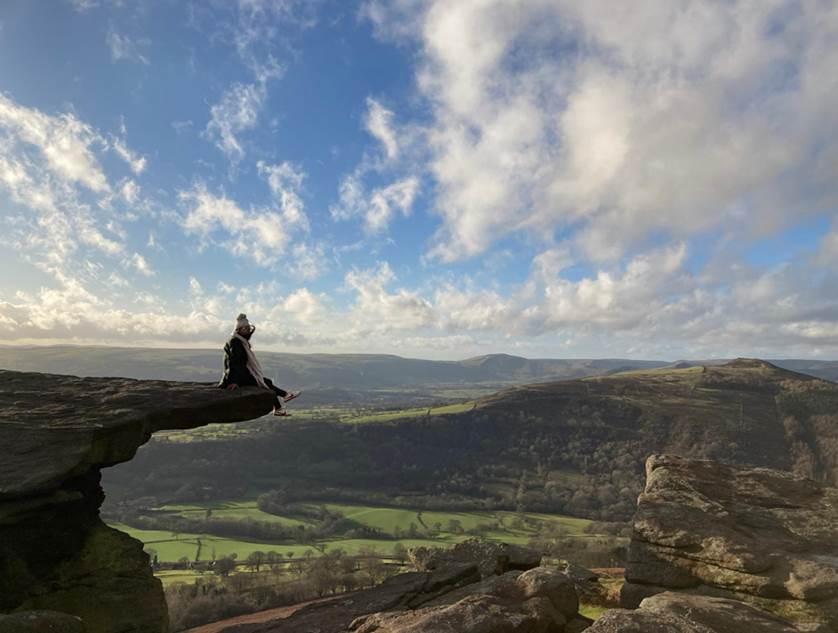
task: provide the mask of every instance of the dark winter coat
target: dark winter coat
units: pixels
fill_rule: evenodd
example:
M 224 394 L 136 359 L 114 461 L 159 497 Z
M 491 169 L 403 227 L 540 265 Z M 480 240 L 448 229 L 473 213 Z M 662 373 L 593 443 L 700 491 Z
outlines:
M 239 386 L 254 386 L 258 384 L 255 379 L 247 368 L 247 355 L 244 345 L 240 339 L 234 336 L 224 345 L 224 366 L 222 378 L 217 387 L 225 388 L 233 382 Z

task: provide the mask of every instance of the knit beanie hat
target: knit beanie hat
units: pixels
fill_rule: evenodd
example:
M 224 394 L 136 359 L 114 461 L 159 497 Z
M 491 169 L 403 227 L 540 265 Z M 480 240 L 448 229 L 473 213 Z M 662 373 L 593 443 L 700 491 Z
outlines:
M 251 325 L 245 313 L 240 313 L 236 319 L 236 323 L 235 330 L 237 331 L 241 329 L 250 329 Z

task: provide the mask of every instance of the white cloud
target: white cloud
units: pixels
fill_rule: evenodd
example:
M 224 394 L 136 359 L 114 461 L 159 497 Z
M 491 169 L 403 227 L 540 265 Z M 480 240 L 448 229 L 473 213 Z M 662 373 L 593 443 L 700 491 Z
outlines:
M 76 11 L 82 13 L 99 6 L 98 0 L 69 0 L 70 3 Z
M 147 165 L 147 161 L 145 157 L 131 150 L 122 139 L 114 138 L 112 141 L 112 146 L 117 155 L 128 164 L 133 173 L 139 175 L 143 173 Z
M 581 253 L 592 260 L 615 261 L 660 232 L 680 240 L 721 227 L 748 237 L 779 229 L 790 216 L 816 212 L 838 196 L 828 165 L 838 159 L 838 86 L 831 80 L 838 50 L 828 44 L 838 38 L 838 6 L 828 3 L 812 5 L 778 1 L 710 3 L 694 0 L 668 4 L 653 0 L 619 4 L 604 0 L 580 3 L 569 0 L 383 2 L 372 0 L 362 10 L 383 38 L 417 41 L 421 52 L 416 84 L 431 108 L 433 120 L 426 131 L 430 170 L 436 181 L 436 209 L 442 221 L 434 254 L 446 262 L 474 256 L 508 234 L 523 231 L 548 238 L 555 231 L 573 231 Z
M 14 249 L 23 260 L 56 277 L 74 265 L 86 266 L 98 256 L 124 258 L 126 234 L 121 224 L 131 216 L 124 212 L 123 203 L 137 204 L 140 190 L 135 182 L 124 180 L 113 188 L 100 162 L 100 155 L 111 146 L 106 136 L 71 113 L 52 115 L 17 103 L 0 93 L 0 193 L 7 203 L 21 206 L 25 211 L 17 215 L 10 212 L 1 218 L 5 244 Z
M 419 189 L 419 180 L 415 177 L 408 177 L 383 188 L 375 189 L 370 196 L 368 207 L 364 214 L 365 226 L 369 232 L 380 232 L 387 228 L 395 212 L 399 211 L 405 216 L 409 215 Z
M 177 120 L 170 123 L 172 127 L 178 135 L 186 134 L 192 130 L 194 124 L 192 120 Z
M 356 216 L 363 215 L 366 204 L 366 196 L 364 186 L 358 174 L 354 173 L 345 177 L 341 182 L 339 189 L 339 203 L 334 205 L 330 206 L 330 214 L 334 220 L 347 220 Z
M 366 331 L 387 332 L 394 330 L 412 330 L 432 325 L 434 321 L 433 306 L 416 292 L 402 289 L 391 292 L 386 288 L 396 279 L 393 271 L 386 262 L 382 262 L 375 269 L 350 271 L 345 277 L 345 284 L 356 293 L 356 301 L 352 309 L 352 322 L 357 331 L 362 332 Z
M 194 296 L 200 296 L 204 293 L 201 285 L 199 281 L 194 277 L 190 277 L 189 280 L 190 289 L 190 293 Z
M 291 35 L 314 25 L 317 3 L 304 0 L 238 0 L 217 4 L 214 8 L 192 6 L 192 25 L 200 27 L 201 17 L 206 18 L 206 26 L 212 39 L 220 39 L 234 46 L 241 61 L 250 70 L 255 83 L 236 82 L 229 87 L 210 111 L 210 119 L 203 133 L 223 151 L 234 168 L 246 154 L 240 135 L 257 127 L 260 113 L 267 98 L 268 83 L 283 76 L 285 69 L 282 58 L 293 50 L 288 45 Z M 186 126 L 176 126 L 178 133 L 186 131 Z
M 302 280 L 306 281 L 314 279 L 325 273 L 329 266 L 325 253 L 325 248 L 322 243 L 312 244 L 301 242 L 294 245 L 291 251 L 293 258 L 290 264 L 289 269 L 294 279 Z
M 487 290 L 465 291 L 450 285 L 446 285 L 434 292 L 434 302 L 440 321 L 440 327 L 445 330 L 475 332 L 480 331 L 495 330 L 509 334 L 518 332 L 522 310 L 513 298 L 501 296 L 497 291 Z
M 223 195 L 217 196 L 207 191 L 204 185 L 196 185 L 192 190 L 180 192 L 179 198 L 189 208 L 182 224 L 186 232 L 208 239 L 220 234 L 221 244 L 235 255 L 252 259 L 258 265 L 269 266 L 276 262 L 278 257 L 284 252 L 289 239 L 289 232 L 280 213 L 253 209 L 245 212 L 234 202 Z
M 129 261 L 131 266 L 138 272 L 145 276 L 150 277 L 155 275 L 154 271 L 143 256 L 138 253 L 133 253 Z
M 199 312 L 184 314 L 174 313 L 161 298 L 147 293 L 134 293 L 132 299 L 121 301 L 118 307 L 115 301 L 98 296 L 79 280 L 65 277 L 56 288 L 42 289 L 33 295 L 19 295 L 12 301 L 0 301 L 0 338 L 36 342 L 72 341 L 80 343 L 101 342 L 125 342 L 179 345 L 223 339 L 227 324 L 215 317 Z M 122 290 L 118 282 L 115 289 Z
M 128 203 L 132 204 L 136 202 L 138 198 L 140 189 L 136 182 L 130 179 L 125 179 L 119 189 L 121 197 Z
M 149 65 L 151 61 L 141 51 L 142 48 L 148 46 L 148 40 L 133 40 L 129 36 L 118 33 L 111 27 L 106 36 L 106 42 L 110 50 L 112 62 L 127 61 L 141 63 L 145 65 Z
M 263 80 L 280 77 L 284 69 L 277 59 L 277 55 L 283 52 L 290 29 L 303 30 L 310 28 L 316 23 L 316 15 L 317 3 L 310 0 L 239 0 L 228 3 L 227 8 L 233 10 L 235 14 L 232 24 L 233 31 L 232 38 L 239 56 L 245 65 L 249 67 L 256 77 Z
M 344 282 L 351 295 L 348 307 L 335 303 L 327 293 L 316 293 L 293 282 L 293 275 L 269 282 L 242 277 L 232 283 L 216 282 L 214 295 L 194 276 L 184 279 L 189 294 L 178 301 L 165 300 L 94 264 L 91 270 L 104 277 L 99 291 L 78 279 L 59 276 L 55 287 L 0 300 L 0 340 L 21 340 L 24 330 L 28 341 L 123 342 L 160 345 L 220 344 L 237 312 L 246 311 L 259 325 L 260 350 L 276 345 L 304 350 L 395 351 L 406 355 L 453 357 L 503 350 L 533 356 L 623 356 L 669 358 L 703 358 L 747 354 L 759 356 L 837 354 L 835 336 L 838 320 L 838 275 L 814 276 L 788 265 L 763 272 L 723 261 L 712 262 L 700 273 L 689 272 L 685 246 L 662 247 L 623 264 L 592 271 L 575 280 L 562 277 L 566 259 L 559 247 L 534 260 L 531 277 L 519 286 L 500 290 L 459 283 L 429 281 L 422 284 L 422 290 L 401 284 L 387 262 L 346 274 Z
M 282 309 L 287 313 L 293 316 L 298 322 L 309 325 L 314 322 L 321 320 L 326 313 L 325 308 L 320 297 L 314 295 L 311 291 L 306 288 L 301 288 L 296 290 L 286 297 L 282 304 Z
M 379 233 L 386 230 L 397 212 L 406 217 L 410 214 L 420 186 L 418 178 L 414 176 L 408 176 L 387 186 L 374 189 L 368 194 L 357 172 L 344 178 L 340 185 L 339 202 L 329 208 L 334 220 L 347 220 L 358 217 L 363 219 L 365 230 L 369 233 Z
M 263 161 L 258 161 L 257 166 L 259 174 L 266 180 L 282 215 L 284 223 L 290 228 L 297 228 L 307 231 L 309 227 L 309 222 L 304 209 L 303 201 L 299 195 L 305 175 L 301 169 L 287 161 L 276 165 L 270 165 Z
M 97 193 L 107 191 L 109 187 L 104 173 L 94 153 L 93 146 L 104 145 L 104 140 L 93 128 L 79 120 L 73 114 L 65 114 L 52 117 L 32 108 L 18 105 L 0 93 L 0 131 L 6 132 L 13 144 L 20 144 L 37 149 L 52 173 L 69 183 L 78 183 Z
M 668 300 L 686 290 L 692 289 L 693 281 L 686 281 L 684 289 L 678 286 L 687 252 L 685 245 L 681 244 L 635 257 L 620 272 L 598 271 L 595 276 L 575 281 L 569 281 L 546 269 L 542 260 L 537 263 L 541 265 L 539 274 L 544 284 L 544 301 L 539 310 L 544 320 L 543 328 L 552 329 L 574 324 L 595 325 L 615 330 L 636 328 L 643 320 L 655 320 L 665 308 Z
M 188 210 L 181 223 L 187 234 L 199 236 L 205 243 L 216 242 L 236 256 L 248 258 L 260 266 L 271 267 L 282 259 L 284 268 L 297 279 L 314 279 L 328 268 L 325 261 L 323 244 L 310 244 L 303 240 L 309 229 L 309 223 L 300 194 L 305 175 L 301 169 L 288 162 L 273 165 L 260 161 L 256 167 L 270 188 L 273 205 L 266 207 L 255 207 L 245 210 L 223 194 L 217 195 L 208 191 L 205 185 L 201 184 L 179 194 L 179 198 Z
M 380 142 L 384 150 L 385 155 L 388 160 L 392 161 L 398 158 L 399 154 L 399 147 L 392 121 L 394 116 L 393 112 L 385 108 L 377 101 L 368 97 L 367 100 L 367 112 L 365 118 L 365 127 L 368 132 Z
M 237 164 L 244 158 L 245 152 L 238 135 L 256 127 L 259 115 L 266 97 L 266 87 L 264 83 L 244 84 L 236 82 L 222 96 L 220 101 L 210 108 L 210 119 L 204 132 L 205 136 L 214 142 L 233 164 Z

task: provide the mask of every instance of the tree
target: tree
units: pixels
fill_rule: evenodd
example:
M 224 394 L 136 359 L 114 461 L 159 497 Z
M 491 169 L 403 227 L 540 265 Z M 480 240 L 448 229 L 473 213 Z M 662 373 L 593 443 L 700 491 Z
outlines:
M 366 580 L 366 586 L 374 586 L 386 575 L 386 569 L 383 562 L 379 557 L 372 555 L 361 559 L 361 563 L 360 574 L 362 579 Z
M 283 560 L 283 556 L 276 551 L 272 550 L 266 553 L 266 562 L 274 573 L 278 573 L 280 560 Z
M 258 573 L 261 565 L 265 563 L 266 559 L 266 553 L 257 550 L 250 553 L 247 558 L 247 564 Z
M 404 564 L 407 558 L 408 553 L 406 547 L 401 543 L 396 543 L 393 548 L 393 558 L 399 562 L 400 564 Z
M 215 564 L 215 572 L 219 574 L 224 577 L 227 577 L 235 568 L 236 564 L 234 559 L 228 556 L 224 556 L 217 560 Z

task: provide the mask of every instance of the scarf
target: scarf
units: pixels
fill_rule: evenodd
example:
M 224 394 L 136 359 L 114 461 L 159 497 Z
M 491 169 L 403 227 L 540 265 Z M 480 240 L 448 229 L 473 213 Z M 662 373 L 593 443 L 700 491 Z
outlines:
M 259 362 L 256 358 L 249 341 L 235 331 L 234 337 L 239 339 L 242 342 L 247 355 L 246 367 L 261 388 L 268 389 L 264 379 L 263 371 Z

